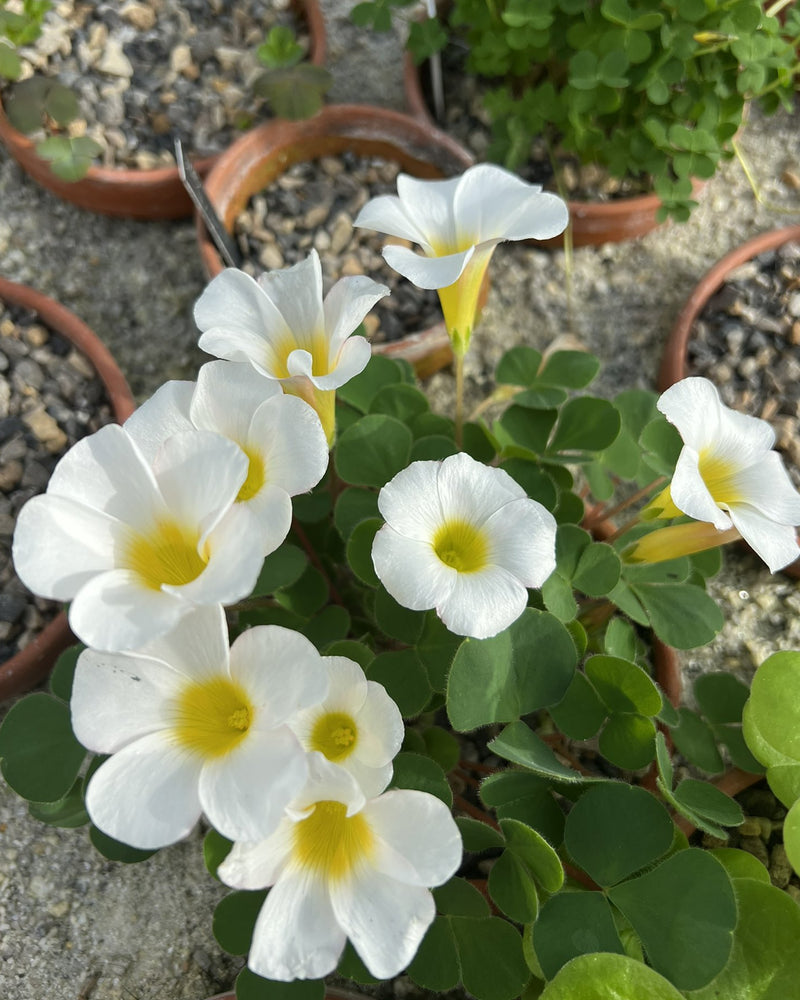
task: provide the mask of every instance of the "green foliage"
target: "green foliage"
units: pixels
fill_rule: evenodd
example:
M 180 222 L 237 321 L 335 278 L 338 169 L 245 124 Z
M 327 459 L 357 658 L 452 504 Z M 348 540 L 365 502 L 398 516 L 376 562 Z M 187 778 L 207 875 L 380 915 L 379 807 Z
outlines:
M 488 157 L 516 170 L 530 158 L 533 143 L 542 139 L 548 148 L 576 158 L 583 164 L 600 164 L 614 177 L 651 177 L 662 203 L 661 216 L 684 222 L 694 205 L 691 180 L 711 177 L 721 162 L 733 156 L 732 139 L 741 125 L 745 102 L 758 97 L 767 114 L 781 105 L 791 109 L 797 65 L 796 34 L 765 13 L 760 0 L 732 0 L 728 3 L 637 0 L 548 0 L 534 4 L 523 0 L 455 0 L 438 17 L 421 22 L 409 35 L 408 46 L 416 63 L 448 45 L 455 54 L 464 52 L 464 70 L 486 81 L 482 99 L 493 129 Z M 389 3 L 360 3 L 352 15 L 356 23 L 387 28 L 392 18 Z
M 277 117 L 292 120 L 311 118 L 323 105 L 325 95 L 333 82 L 330 73 L 322 67 L 302 62 L 305 52 L 303 46 L 298 42 L 292 29 L 285 26 L 276 26 L 271 29 L 264 42 L 256 50 L 257 58 L 267 69 L 252 81 L 251 87 L 256 96 L 264 97 Z

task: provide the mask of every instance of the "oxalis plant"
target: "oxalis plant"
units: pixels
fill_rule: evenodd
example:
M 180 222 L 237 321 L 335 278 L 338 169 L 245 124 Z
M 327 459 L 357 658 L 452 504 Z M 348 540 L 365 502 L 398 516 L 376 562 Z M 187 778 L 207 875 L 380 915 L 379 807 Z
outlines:
M 213 280 L 195 305 L 201 348 L 218 358 L 202 366 L 196 381 L 168 381 L 127 420 L 81 440 L 57 465 L 46 493 L 28 501 L 19 514 L 12 550 L 17 572 L 34 592 L 66 602 L 78 645 L 59 660 L 49 687 L 14 704 L 0 728 L 2 775 L 44 823 L 88 828 L 92 844 L 112 860 L 141 861 L 204 825 L 203 855 L 210 873 L 234 890 L 217 905 L 212 921 L 220 946 L 248 958 L 235 984 L 239 1000 L 322 997 L 328 975 L 367 985 L 402 974 L 434 993 L 462 988 L 478 1000 L 656 1000 L 791 997 L 800 978 L 800 911 L 751 854 L 727 848 L 701 849 L 686 837 L 695 828 L 723 841 L 743 819 L 739 805 L 706 779 L 729 762 L 768 779 L 787 806 L 786 849 L 800 866 L 800 653 L 778 652 L 757 673 L 752 692 L 724 672 L 697 681 L 697 711 L 676 710 L 652 670 L 659 642 L 686 649 L 711 641 L 723 621 L 704 584 L 720 567 L 719 545 L 743 537 L 773 571 L 798 558 L 799 502 L 764 421 L 725 408 L 709 381 L 690 377 L 660 396 L 629 389 L 611 401 L 586 393 L 599 362 L 586 353 L 514 347 L 496 366 L 496 389 L 475 415 L 463 413 L 463 364 L 477 319 L 478 294 L 494 247 L 505 239 L 552 238 L 568 224 L 565 204 L 498 167 L 478 164 L 450 181 L 398 178 L 398 194 L 368 201 L 355 222 L 418 245 L 385 247 L 386 262 L 421 287 L 438 289 L 455 356 L 457 402 L 453 418 L 432 412 L 408 365 L 374 355 L 358 324 L 388 289 L 365 276 L 343 277 L 324 297 L 319 257 L 254 278 L 230 268 Z
M 639 180 L 661 198 L 660 217 L 686 221 L 694 205 L 692 181 L 711 178 L 722 161 L 732 158 L 747 103 L 755 99 L 766 113 L 793 106 L 800 37 L 800 12 L 792 0 L 764 4 L 757 0 L 511 0 L 456 0 L 442 5 L 438 16 L 412 22 L 407 46 L 418 64 L 449 46 L 462 53 L 465 72 L 482 78 L 486 86 L 483 101 L 493 129 L 487 158 L 519 171 L 530 158 L 534 142 L 544 142 L 559 172 L 559 156 L 605 168 L 612 177 Z M 393 8 L 407 8 L 414 0 L 365 0 L 351 10 L 354 21 L 383 31 L 391 27 Z

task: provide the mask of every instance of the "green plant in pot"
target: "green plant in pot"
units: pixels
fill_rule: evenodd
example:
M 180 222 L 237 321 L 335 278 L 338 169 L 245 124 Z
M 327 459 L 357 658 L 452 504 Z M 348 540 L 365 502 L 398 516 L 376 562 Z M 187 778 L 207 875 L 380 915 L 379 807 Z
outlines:
M 722 838 L 743 820 L 740 806 L 701 774 L 720 770 L 719 753 L 709 767 L 708 740 L 753 775 L 763 769 L 740 737 L 746 690 L 712 678 L 698 701 L 706 719 L 676 712 L 676 678 L 665 669 L 663 643 L 688 649 L 711 641 L 723 620 L 704 583 L 720 567 L 719 545 L 742 534 L 774 571 L 796 558 L 800 500 L 775 455 L 766 423 L 725 409 L 707 380 L 687 379 L 660 396 L 632 389 L 609 401 L 587 392 L 600 363 L 586 353 L 513 348 L 497 363 L 496 388 L 477 414 L 463 412 L 463 362 L 476 326 L 478 293 L 495 246 L 504 239 L 551 239 L 568 221 L 564 203 L 498 167 L 483 164 L 450 181 L 424 181 L 400 175 L 397 194 L 369 201 L 355 222 L 418 244 L 385 247 L 386 261 L 422 286 L 437 288 L 456 357 L 457 404 L 452 416 L 432 412 L 408 365 L 372 354 L 356 327 L 387 289 L 366 276 L 344 277 L 324 297 L 318 256 L 258 279 L 231 268 L 214 278 L 195 306 L 201 347 L 218 358 L 201 367 L 196 382 L 167 382 L 121 427 L 105 428 L 67 453 L 45 493 L 20 512 L 13 548 L 18 573 L 34 590 L 70 602 L 70 624 L 84 644 L 62 658 L 50 687 L 14 704 L 0 728 L 0 769 L 43 822 L 88 829 L 93 845 L 113 860 L 140 861 L 186 836 L 204 816 L 206 866 L 231 889 L 212 916 L 218 943 L 247 959 L 235 985 L 240 998 L 323 997 L 326 976 L 373 984 L 405 972 L 416 985 L 437 993 L 462 988 L 477 1000 L 713 997 L 723 976 L 733 993 L 752 988 L 751 973 L 797 976 L 800 913 L 749 854 L 690 846 L 680 824 Z M 762 921 L 782 947 L 757 934 Z
M 417 63 L 448 45 L 463 53 L 463 70 L 486 81 L 483 101 L 493 129 L 487 158 L 516 170 L 528 163 L 534 143 L 542 143 L 553 160 L 566 156 L 581 164 L 603 167 L 612 177 L 642 182 L 644 191 L 654 187 L 661 200 L 660 218 L 687 219 L 692 208 L 692 181 L 711 178 L 721 162 L 733 156 L 733 139 L 742 124 L 746 102 L 756 99 L 767 113 L 792 106 L 798 62 L 796 48 L 800 32 L 800 12 L 785 2 L 765 7 L 757 0 L 728 2 L 632 0 L 548 0 L 536 4 L 521 0 L 452 0 L 437 17 L 412 27 L 407 45 Z M 393 3 L 361 3 L 352 10 L 355 21 L 386 27 Z M 785 8 L 784 25 L 775 14 Z

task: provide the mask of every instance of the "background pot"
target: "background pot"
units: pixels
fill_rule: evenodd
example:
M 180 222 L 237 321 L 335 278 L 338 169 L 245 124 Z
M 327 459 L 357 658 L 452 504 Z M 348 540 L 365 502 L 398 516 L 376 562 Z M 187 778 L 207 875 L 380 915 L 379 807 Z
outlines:
M 621 198 L 605 202 L 569 200 L 568 205 L 572 229 L 573 247 L 619 242 L 644 235 L 661 225 L 656 216 L 661 204 L 660 198 L 654 192 L 643 195 Z M 433 125 L 435 121 L 424 94 L 419 70 L 407 50 L 404 54 L 403 77 L 406 101 L 410 114 L 418 120 Z M 558 249 L 564 246 L 563 234 L 549 240 L 530 241 L 533 246 L 549 249 Z M 693 195 L 697 195 L 704 185 L 696 180 L 693 184 Z
M 458 143 L 431 125 L 392 110 L 360 105 L 333 105 L 324 109 L 312 119 L 296 122 L 275 121 L 266 123 L 247 133 L 223 153 L 206 178 L 204 186 L 210 201 L 226 229 L 232 233 L 235 221 L 253 195 L 263 190 L 294 163 L 349 151 L 358 155 L 379 157 L 399 163 L 404 171 L 417 177 L 432 178 L 458 174 L 472 164 L 472 158 Z M 376 352 L 409 360 L 422 378 L 446 365 L 453 357 L 443 323 L 396 341 L 373 346 Z M 223 262 L 202 221 L 197 219 L 197 233 L 202 264 L 208 277 L 212 278 L 223 269 Z
M 678 316 L 667 340 L 658 375 L 658 389 L 662 392 L 678 381 L 692 374 L 689 361 L 688 350 L 695 322 L 713 295 L 721 288 L 729 274 L 738 267 L 760 254 L 777 248 L 788 242 L 800 240 L 800 224 L 760 234 L 736 248 L 724 257 L 708 271 L 694 288 Z M 800 579 L 800 559 L 782 571 Z
M 176 165 L 146 170 L 92 166 L 82 179 L 72 182 L 63 181 L 53 173 L 49 163 L 36 155 L 34 142 L 11 125 L 0 103 L 0 139 L 17 162 L 33 179 L 63 200 L 88 210 L 111 216 L 151 220 L 184 218 L 192 215 L 193 205 L 183 185 Z M 326 48 L 325 22 L 317 0 L 291 0 L 308 26 L 310 37 L 309 59 L 314 65 L 324 66 Z M 219 156 L 208 156 L 191 161 L 199 176 L 206 175 Z
M 19 285 L 0 278 L 0 298 L 8 304 L 35 311 L 43 324 L 72 344 L 90 361 L 103 385 L 116 420 L 122 422 L 134 411 L 135 403 L 126 381 L 109 351 L 87 325 L 63 306 L 28 286 Z M 66 614 L 61 612 L 23 649 L 0 666 L 0 701 L 29 689 L 45 677 L 62 651 L 75 641 L 69 627 Z

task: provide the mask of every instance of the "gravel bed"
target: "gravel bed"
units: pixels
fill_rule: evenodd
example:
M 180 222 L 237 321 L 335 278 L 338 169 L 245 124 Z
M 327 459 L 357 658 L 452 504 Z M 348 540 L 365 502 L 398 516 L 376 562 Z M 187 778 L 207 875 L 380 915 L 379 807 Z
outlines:
M 392 294 L 378 303 L 364 321 L 367 334 L 376 342 L 395 340 L 440 323 L 442 316 L 436 291 L 417 288 L 387 265 L 380 252 L 387 242 L 410 244 L 367 229 L 353 229 L 353 221 L 361 207 L 371 198 L 384 194 L 396 194 L 396 179 L 401 167 L 392 161 L 345 152 L 340 155 L 295 163 L 265 191 L 253 197 L 235 222 L 234 233 L 244 257 L 243 268 L 252 274 L 292 265 L 307 257 L 313 247 L 319 252 L 326 292 L 342 276 L 364 274 L 388 286 Z
M 290 0 L 136 0 L 85 3 L 79 0 L 59 0 L 47 14 L 41 35 L 31 47 L 22 50 L 27 72 L 38 72 L 57 77 L 78 94 L 82 118 L 71 124 L 70 134 L 88 134 L 103 146 L 103 165 L 147 169 L 173 164 L 174 137 L 180 137 L 186 149 L 197 155 L 208 155 L 225 149 L 240 132 L 270 114 L 263 101 L 250 93 L 251 82 L 264 70 L 255 53 L 271 28 L 279 24 L 293 27 L 301 43 L 308 44 L 306 29 L 289 8 Z
M 794 242 L 762 254 L 731 272 L 724 285 L 709 301 L 695 322 L 689 345 L 689 368 L 692 374 L 703 375 L 716 384 L 726 405 L 769 421 L 776 431 L 777 445 L 796 486 L 800 487 L 800 243 Z
M 4 305 L 0 301 L 0 663 L 6 662 L 30 641 L 61 609 L 61 603 L 33 596 L 15 575 L 11 557 L 11 546 L 16 514 L 31 496 L 43 492 L 59 457 L 76 441 L 114 419 L 103 386 L 87 359 L 63 338 L 40 324 L 34 313 Z

